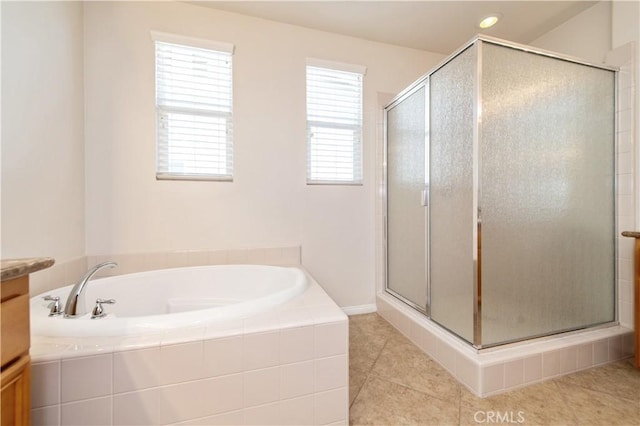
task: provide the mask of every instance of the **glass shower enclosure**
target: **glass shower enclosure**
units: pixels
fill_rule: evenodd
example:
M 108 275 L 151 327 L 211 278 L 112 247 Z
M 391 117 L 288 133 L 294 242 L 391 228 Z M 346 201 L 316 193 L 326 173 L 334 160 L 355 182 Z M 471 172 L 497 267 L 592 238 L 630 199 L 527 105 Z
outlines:
M 489 37 L 478 36 L 431 72 L 409 87 L 385 108 L 386 220 L 386 290 L 478 349 L 616 321 L 615 124 L 616 71 Z

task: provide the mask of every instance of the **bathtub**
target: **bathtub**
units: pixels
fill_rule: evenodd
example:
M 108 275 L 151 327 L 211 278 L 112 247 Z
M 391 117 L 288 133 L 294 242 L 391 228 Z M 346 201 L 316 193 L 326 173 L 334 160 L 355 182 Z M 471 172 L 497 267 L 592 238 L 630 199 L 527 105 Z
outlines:
M 302 293 L 308 287 L 307 276 L 298 268 L 256 265 L 220 265 L 216 266 L 185 267 L 136 273 L 91 280 L 85 288 L 85 301 L 87 314 L 79 318 L 65 318 L 61 315 L 49 317 L 50 302 L 44 300 L 43 295 L 59 296 L 62 308 L 73 286 L 62 287 L 32 298 L 30 303 L 32 335 L 80 337 L 99 336 L 125 336 L 161 333 L 169 330 L 205 326 L 217 322 L 244 317 L 266 311 Z M 107 315 L 101 318 L 91 319 L 91 312 L 97 298 L 117 300 L 114 305 L 102 305 Z
M 304 268 L 249 265 L 223 265 L 166 269 L 91 280 L 85 290 L 89 311 L 96 298 L 116 299 L 116 305 L 105 305 L 106 318 L 91 320 L 89 314 L 77 319 L 48 317 L 49 309 L 41 294 L 31 300 L 32 424 L 53 426 L 87 424 L 119 425 L 130 424 L 160 425 L 177 424 L 348 424 L 348 318 Z M 66 298 L 71 287 L 67 286 L 45 293 Z

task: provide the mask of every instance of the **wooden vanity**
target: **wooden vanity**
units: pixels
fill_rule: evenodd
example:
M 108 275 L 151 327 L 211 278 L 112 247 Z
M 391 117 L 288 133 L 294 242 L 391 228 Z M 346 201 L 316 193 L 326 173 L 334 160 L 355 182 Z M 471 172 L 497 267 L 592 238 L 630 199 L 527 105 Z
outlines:
M 634 259 L 634 318 L 635 340 L 635 367 L 640 369 L 640 232 L 626 231 L 621 234 L 626 237 L 635 238 Z
M 0 352 L 1 366 L 1 395 L 0 422 L 2 426 L 9 425 L 30 425 L 30 359 L 29 355 L 30 341 L 29 308 L 29 274 L 52 266 L 55 260 L 48 258 L 28 258 L 30 259 L 1 260 L 0 314 L 0 330 L 1 348 Z

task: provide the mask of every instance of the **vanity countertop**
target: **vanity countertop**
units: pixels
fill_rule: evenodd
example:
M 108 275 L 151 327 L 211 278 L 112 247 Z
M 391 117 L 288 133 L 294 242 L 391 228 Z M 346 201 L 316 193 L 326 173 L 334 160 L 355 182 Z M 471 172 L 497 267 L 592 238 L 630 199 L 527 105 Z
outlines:
M 11 259 L 1 260 L 1 281 L 11 280 L 49 267 L 55 263 L 54 259 L 45 257 L 33 258 Z
M 640 232 L 629 231 L 625 231 L 621 233 L 623 235 L 621 236 L 636 238 L 640 238 Z

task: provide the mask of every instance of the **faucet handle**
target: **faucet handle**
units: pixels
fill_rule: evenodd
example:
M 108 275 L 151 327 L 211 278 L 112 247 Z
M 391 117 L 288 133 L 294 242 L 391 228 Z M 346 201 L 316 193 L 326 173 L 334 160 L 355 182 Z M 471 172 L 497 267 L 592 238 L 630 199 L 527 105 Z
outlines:
M 117 300 L 113 299 L 103 299 L 100 298 L 96 299 L 96 304 L 92 312 L 91 319 L 95 319 L 102 318 L 107 315 L 104 311 L 102 304 L 115 304 Z
M 54 302 L 50 304 L 50 311 L 49 316 L 55 316 L 60 315 L 63 313 L 60 306 L 60 296 L 55 296 L 47 295 L 42 298 L 46 301 L 50 301 Z

